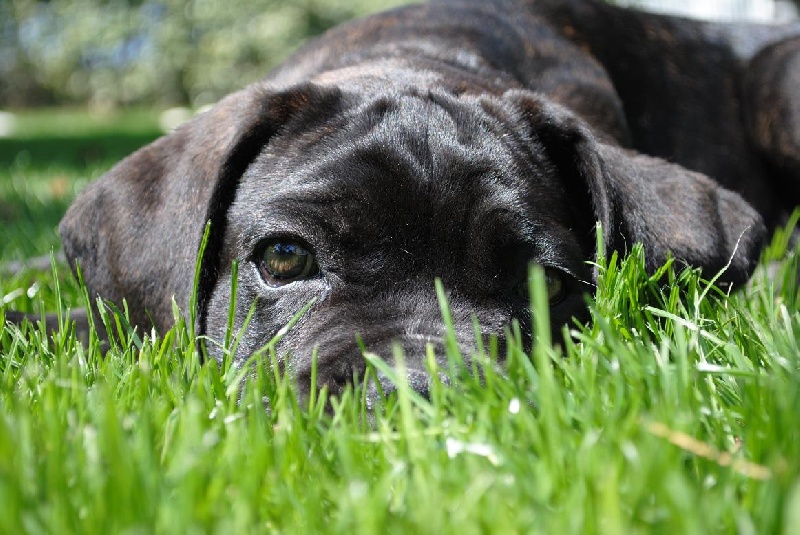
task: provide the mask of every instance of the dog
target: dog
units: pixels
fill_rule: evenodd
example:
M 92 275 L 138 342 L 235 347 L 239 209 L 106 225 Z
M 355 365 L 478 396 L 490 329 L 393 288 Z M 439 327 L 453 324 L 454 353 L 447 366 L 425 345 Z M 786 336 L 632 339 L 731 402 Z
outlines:
M 446 289 L 458 343 L 466 356 L 475 348 L 474 319 L 485 336 L 495 335 L 503 345 L 505 329 L 516 319 L 530 344 L 529 264 L 539 264 L 544 270 L 554 329 L 586 314 L 585 294 L 592 290 L 597 224 L 602 225 L 605 251 L 625 253 L 635 243 L 643 243 L 648 269 L 658 268 L 670 256 L 723 284 L 740 285 L 750 277 L 768 234 L 799 201 L 800 163 L 800 26 L 723 25 L 618 8 L 596 0 L 444 0 L 392 10 L 336 27 L 303 47 L 261 81 L 223 99 L 212 109 L 122 161 L 79 195 L 59 226 L 65 252 L 93 295 L 128 307 L 132 325 L 164 332 L 174 324 L 173 300 L 185 314 L 193 309 L 196 329 L 211 357 L 223 360 L 226 332 L 243 332 L 233 360 L 239 366 L 275 336 L 307 303 L 311 305 L 276 346 L 281 366 L 295 377 L 301 395 L 309 393 L 315 351 L 318 386 L 336 394 L 364 374 L 365 365 L 358 341 L 391 362 L 393 343 L 404 347 L 409 384 L 424 396 L 430 381 L 423 362 L 427 346 L 442 348 L 444 329 L 433 284 L 438 277 Z M 191 299 L 201 241 L 196 303 Z M 393 388 L 385 378 L 378 379 L 385 391 Z

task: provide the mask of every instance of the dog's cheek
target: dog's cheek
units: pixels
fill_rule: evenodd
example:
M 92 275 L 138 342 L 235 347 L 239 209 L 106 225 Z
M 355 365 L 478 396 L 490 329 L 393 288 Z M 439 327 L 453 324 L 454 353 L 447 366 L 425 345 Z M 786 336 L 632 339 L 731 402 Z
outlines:
M 305 305 L 318 297 L 324 289 L 321 281 L 309 284 L 291 285 L 283 288 L 267 289 L 254 270 L 243 264 L 240 268 L 234 304 L 231 295 L 231 274 L 227 273 L 222 275 L 213 291 L 209 301 L 205 333 L 209 340 L 207 347 L 209 355 L 221 362 L 226 354 L 225 340 L 236 341 L 236 352 L 232 359 L 236 365 L 244 364 L 253 354 L 261 350 L 280 333 L 282 339 L 275 346 L 278 360 L 290 370 L 296 366 L 291 360 L 297 352 L 299 333 L 305 330 L 304 324 L 313 313 L 313 308 L 300 318 L 294 326 L 288 330 L 284 329 Z M 234 312 L 231 322 L 231 306 Z
M 207 347 L 208 353 L 218 361 L 222 361 L 228 348 L 224 347 L 226 340 L 237 340 L 237 349 L 233 359 L 235 364 L 242 364 L 255 351 L 265 343 L 266 334 L 264 332 L 272 327 L 264 324 L 264 315 L 259 313 L 259 309 L 269 308 L 270 303 L 259 297 L 259 293 L 253 286 L 252 282 L 240 273 L 237 283 L 236 296 L 232 297 L 231 273 L 226 273 L 220 276 L 209 300 L 205 332 L 209 340 Z M 255 307 L 253 314 L 248 321 L 250 310 Z M 231 308 L 234 312 L 231 318 Z M 278 326 L 272 330 L 277 331 Z
M 205 329 L 205 334 L 209 340 L 206 344 L 207 353 L 217 361 L 222 362 L 224 358 L 224 349 L 223 347 L 226 333 L 228 329 L 228 318 L 229 304 L 231 299 L 230 284 L 230 275 L 219 277 L 216 287 L 215 287 L 209 300 Z

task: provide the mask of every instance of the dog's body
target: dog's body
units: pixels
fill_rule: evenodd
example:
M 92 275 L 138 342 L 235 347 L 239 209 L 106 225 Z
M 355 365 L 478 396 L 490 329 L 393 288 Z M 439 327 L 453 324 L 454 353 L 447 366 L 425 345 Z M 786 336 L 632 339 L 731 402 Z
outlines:
M 231 265 L 239 262 L 234 329 L 245 329 L 236 357 L 240 362 L 272 338 L 307 302 L 315 302 L 278 348 L 303 389 L 308 386 L 313 348 L 319 347 L 319 383 L 337 390 L 364 370 L 355 335 L 374 351 L 388 357 L 393 341 L 405 347 L 412 385 L 425 390 L 424 345 L 441 343 L 443 329 L 432 281 L 439 276 L 448 292 L 459 341 L 468 352 L 474 342 L 473 316 L 485 333 L 499 336 L 513 319 L 529 326 L 527 271 L 531 261 L 546 267 L 555 328 L 581 314 L 593 274 L 587 263 L 595 257 L 595 222 L 602 223 L 608 250 L 621 250 L 643 241 L 650 268 L 660 265 L 669 254 L 712 275 L 725 268 L 721 281 L 740 283 L 749 278 L 769 227 L 798 202 L 800 167 L 800 27 L 723 26 L 618 9 L 592 0 L 442 2 L 405 8 L 341 26 L 306 46 L 261 82 L 225 99 L 214 109 L 123 161 L 79 197 L 60 226 L 67 256 L 79 265 L 90 291 L 115 302 L 127 301 L 133 323 L 165 330 L 173 323 L 172 297 L 185 312 L 189 307 L 198 248 L 207 220 L 211 224 L 198 287 L 197 328 L 214 341 L 224 340 L 231 297 Z M 219 345 L 210 342 L 208 351 L 221 359 Z

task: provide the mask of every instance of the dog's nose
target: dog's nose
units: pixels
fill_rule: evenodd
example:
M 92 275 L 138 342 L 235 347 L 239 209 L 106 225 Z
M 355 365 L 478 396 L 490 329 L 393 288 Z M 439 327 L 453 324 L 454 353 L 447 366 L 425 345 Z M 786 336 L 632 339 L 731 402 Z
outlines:
M 398 390 L 398 385 L 389 378 L 382 375 L 377 378 L 377 384 L 373 383 L 369 388 L 367 394 L 367 399 L 368 407 L 373 408 L 384 399 L 389 397 Z M 411 389 L 426 399 L 430 399 L 430 390 L 431 378 L 429 374 L 423 371 L 417 370 L 411 370 L 406 373 L 405 381 Z

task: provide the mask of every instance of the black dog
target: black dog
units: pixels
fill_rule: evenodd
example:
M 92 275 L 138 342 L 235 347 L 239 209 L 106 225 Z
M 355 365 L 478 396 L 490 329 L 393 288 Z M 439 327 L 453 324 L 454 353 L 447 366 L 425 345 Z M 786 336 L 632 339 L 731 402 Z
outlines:
M 165 330 L 173 324 L 172 299 L 188 311 L 199 242 L 208 221 L 210 232 L 201 268 L 196 310 L 198 332 L 216 342 L 224 339 L 231 296 L 231 265 L 239 262 L 234 328 L 241 329 L 252 312 L 235 359 L 242 361 L 273 337 L 307 302 L 316 301 L 277 348 L 303 391 L 308 389 L 312 351 L 317 346 L 320 383 L 337 391 L 365 369 L 355 336 L 380 355 L 390 356 L 393 341 L 405 347 L 411 385 L 424 392 L 428 381 L 421 361 L 426 343 L 441 344 L 442 323 L 432 281 L 439 276 L 448 292 L 459 340 L 467 354 L 474 343 L 473 314 L 485 334 L 499 335 L 514 318 L 528 325 L 527 271 L 532 261 L 546 268 L 554 326 L 581 315 L 593 275 L 587 264 L 595 255 L 595 224 L 601 222 L 609 252 L 643 242 L 650 268 L 661 264 L 669 253 L 711 276 L 724 269 L 720 282 L 741 283 L 750 276 L 769 229 L 798 202 L 800 177 L 800 26 L 719 25 L 625 10 L 595 0 L 461 1 L 402 8 L 338 27 L 302 49 L 262 81 L 224 99 L 215 108 L 124 160 L 79 196 L 60 226 L 67 257 L 79 266 L 91 292 L 115 302 L 127 300 L 133 324 Z M 207 350 L 219 359 L 220 347 L 211 341 Z

